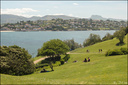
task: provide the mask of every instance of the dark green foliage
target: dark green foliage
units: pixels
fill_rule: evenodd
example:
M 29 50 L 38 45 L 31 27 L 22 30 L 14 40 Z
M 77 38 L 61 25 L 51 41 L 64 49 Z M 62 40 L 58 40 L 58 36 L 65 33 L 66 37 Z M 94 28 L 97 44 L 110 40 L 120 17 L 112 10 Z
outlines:
M 63 65 L 65 61 L 63 60 L 65 59 L 61 59 L 60 61 L 62 66 Z
M 122 48 L 120 49 L 124 54 L 128 54 L 128 48 Z
M 60 58 L 62 57 L 58 55 L 54 57 L 45 58 L 47 59 L 41 61 L 41 64 L 36 65 L 36 69 L 44 67 L 49 65 L 49 62 L 54 63 L 51 65 L 55 66 L 59 66 L 62 65 L 67 61 L 69 61 L 67 60 L 71 57 L 70 56 L 69 54 L 65 54 L 67 55 L 63 58 Z
M 105 53 L 106 56 L 119 55 L 123 55 L 123 52 L 120 50 L 116 50 L 118 49 L 114 50 L 111 50 L 107 51 L 106 55 Z
M 46 64 L 38 64 L 34 67 L 37 69 L 39 68 L 43 68 L 45 66 L 49 66 Z
M 75 40 L 73 39 L 69 40 L 64 40 L 63 42 L 67 45 L 69 46 L 70 50 L 76 50 L 74 49 L 78 48 L 82 47 L 82 45 L 77 43 L 78 42 L 73 41 Z
M 13 46 L 8 46 L 10 47 L 4 46 L 0 47 L 1 48 L 0 53 L 1 62 L 0 65 L 1 72 L 0 73 L 3 73 L 13 75 L 24 75 L 33 73 L 35 69 L 33 61 L 31 61 L 31 56 L 23 47 L 23 49 L 20 47 L 15 45 Z
M 99 35 L 94 34 L 90 34 L 89 38 L 84 41 L 83 44 L 84 48 L 86 46 L 92 45 L 98 42 L 101 42 L 101 39 Z
M 114 36 L 109 33 L 108 33 L 102 38 L 102 42 L 103 41 L 109 40 L 114 38 Z
M 127 33 L 123 30 L 125 29 L 120 29 L 120 30 L 115 32 L 114 35 L 117 39 L 119 39 L 120 42 L 118 43 L 121 44 L 125 42 L 123 41 L 126 34 Z
M 108 56 L 117 55 L 121 55 L 128 54 L 128 49 L 126 48 L 122 48 L 120 49 L 108 50 L 105 55 Z
M 56 56 L 55 56 L 54 60 L 55 58 L 55 61 L 60 61 L 61 57 L 60 55 Z
M 68 60 L 70 57 L 69 53 L 68 55 L 67 53 L 66 55 L 63 59 L 65 60 L 63 61 L 68 61 Z
M 125 35 L 128 34 L 128 27 L 124 28 L 124 27 L 120 29 L 124 31 L 125 31 Z

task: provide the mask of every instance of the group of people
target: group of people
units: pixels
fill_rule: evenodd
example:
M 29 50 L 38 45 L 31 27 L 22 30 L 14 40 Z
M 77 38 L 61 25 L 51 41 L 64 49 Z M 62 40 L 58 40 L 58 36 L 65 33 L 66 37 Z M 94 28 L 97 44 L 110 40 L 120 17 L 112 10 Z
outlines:
M 99 49 L 99 52 L 102 52 L 102 49 Z
M 90 58 L 88 56 L 88 61 L 85 57 L 85 60 L 82 62 L 90 62 Z
M 82 62 L 90 62 L 90 58 L 88 56 L 88 61 L 85 57 L 85 60 Z M 72 62 L 74 63 L 79 62 L 76 60 L 74 61 Z
M 89 50 L 87 48 L 86 52 L 89 53 Z M 99 52 L 102 52 L 102 49 L 99 49 Z

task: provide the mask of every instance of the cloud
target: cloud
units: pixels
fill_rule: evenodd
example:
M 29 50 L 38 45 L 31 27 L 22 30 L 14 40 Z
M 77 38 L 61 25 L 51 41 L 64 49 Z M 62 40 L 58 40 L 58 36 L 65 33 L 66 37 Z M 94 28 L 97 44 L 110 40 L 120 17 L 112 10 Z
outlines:
M 69 14 L 68 16 L 73 16 L 73 14 Z
M 54 8 L 58 8 L 58 6 L 54 6 Z
M 73 3 L 73 5 L 77 5 L 76 6 L 80 4 L 76 3 Z
M 1 9 L 1 14 L 10 14 L 22 16 L 29 17 L 33 16 L 34 15 L 29 15 L 25 13 L 36 12 L 38 12 L 38 10 L 35 10 L 31 8 L 16 8 L 14 9 Z
M 46 9 L 46 11 L 50 11 L 50 9 Z
M 24 14 L 20 14 L 17 16 L 21 16 L 29 18 L 34 16 L 38 17 L 42 17 L 42 15 L 34 15 Z
M 62 13 L 58 13 L 56 14 L 51 14 L 54 15 L 65 15 Z

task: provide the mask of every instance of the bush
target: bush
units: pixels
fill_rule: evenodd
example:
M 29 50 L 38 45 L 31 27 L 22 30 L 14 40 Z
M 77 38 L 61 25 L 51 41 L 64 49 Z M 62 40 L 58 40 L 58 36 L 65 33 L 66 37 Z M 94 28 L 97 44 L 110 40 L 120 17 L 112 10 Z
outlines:
M 105 53 L 106 56 L 119 55 L 123 55 L 124 54 L 121 50 L 117 49 L 113 50 L 108 50 L 106 54 Z
M 122 48 L 120 49 L 124 54 L 128 54 L 128 48 Z
M 45 59 L 46 60 L 43 60 L 42 59 L 41 64 L 48 63 L 49 63 L 49 61 Z
M 69 53 L 68 55 L 67 53 L 66 55 L 63 59 L 65 60 L 63 61 L 68 61 L 68 60 L 70 57 Z
M 56 63 L 52 65 L 54 66 L 54 67 L 62 65 L 61 64 L 61 62 L 60 61 L 56 61 Z
M 63 60 L 65 59 L 61 59 L 60 61 L 62 66 L 63 65 L 65 61 Z
M 8 46 L 10 47 L 4 46 L 0 47 L 1 48 L 0 53 L 1 62 L 0 65 L 1 72 L 0 73 L 8 74 L 13 75 L 24 75 L 33 73 L 35 70 L 35 66 L 32 60 L 31 61 L 31 56 L 25 49 L 15 45 L 13 46 Z
M 46 64 L 38 64 L 34 67 L 36 67 L 36 69 L 43 68 L 45 66 L 49 66 Z

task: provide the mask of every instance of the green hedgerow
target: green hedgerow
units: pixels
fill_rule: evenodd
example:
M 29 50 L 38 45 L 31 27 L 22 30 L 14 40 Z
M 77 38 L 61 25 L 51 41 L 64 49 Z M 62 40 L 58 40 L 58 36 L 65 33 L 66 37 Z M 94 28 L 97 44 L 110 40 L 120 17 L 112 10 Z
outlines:
M 128 54 L 128 48 L 122 48 L 120 49 L 124 54 Z
M 119 49 L 116 49 L 112 50 L 108 50 L 105 55 L 106 56 L 119 55 L 123 55 L 124 53 Z

